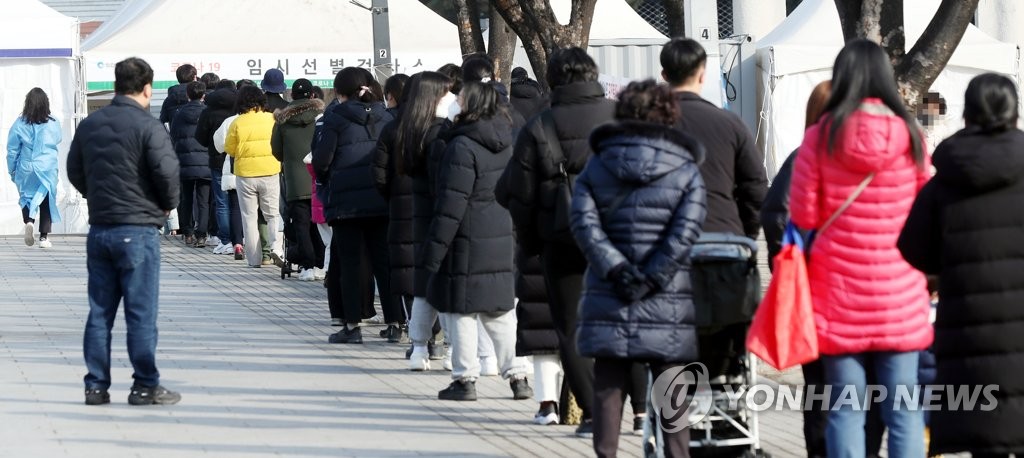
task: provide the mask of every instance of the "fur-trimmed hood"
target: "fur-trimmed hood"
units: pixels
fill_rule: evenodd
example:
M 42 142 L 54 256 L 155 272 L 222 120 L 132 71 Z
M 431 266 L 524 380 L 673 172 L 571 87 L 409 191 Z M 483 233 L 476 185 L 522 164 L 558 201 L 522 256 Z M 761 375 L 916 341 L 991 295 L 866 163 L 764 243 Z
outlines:
M 282 124 L 288 123 L 303 126 L 311 124 L 315 122 L 316 116 L 323 112 L 325 106 L 323 101 L 319 99 L 304 99 L 293 101 L 285 108 L 274 111 L 274 116 L 277 123 Z

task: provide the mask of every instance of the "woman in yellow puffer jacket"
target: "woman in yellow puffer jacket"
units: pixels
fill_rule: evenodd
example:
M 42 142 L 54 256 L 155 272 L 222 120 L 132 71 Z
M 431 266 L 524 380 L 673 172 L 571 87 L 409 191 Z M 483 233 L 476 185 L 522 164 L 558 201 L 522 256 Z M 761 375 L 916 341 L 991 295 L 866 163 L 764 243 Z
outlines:
M 234 160 L 234 172 L 237 178 L 237 191 L 242 219 L 245 256 L 250 267 L 261 267 L 262 256 L 258 228 L 258 210 L 262 211 L 268 227 L 268 245 L 272 248 L 271 257 L 277 265 L 283 264 L 282 254 L 277 251 L 277 234 L 279 211 L 281 163 L 273 156 L 270 141 L 275 121 L 272 114 L 265 111 L 266 95 L 257 87 L 243 87 L 239 92 L 236 108 L 240 115 L 229 128 L 225 143 L 225 150 Z

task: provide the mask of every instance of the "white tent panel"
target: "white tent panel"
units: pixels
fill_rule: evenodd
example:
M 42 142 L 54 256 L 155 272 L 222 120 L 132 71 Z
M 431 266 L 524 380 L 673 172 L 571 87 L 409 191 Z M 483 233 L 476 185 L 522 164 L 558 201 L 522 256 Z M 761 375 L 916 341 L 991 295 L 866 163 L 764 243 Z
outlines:
M 124 58 L 135 55 L 146 59 L 153 66 L 158 87 L 176 83 L 173 70 L 182 63 L 193 63 L 201 73 L 214 72 L 223 77 L 234 79 L 247 78 L 259 80 L 267 69 L 279 67 L 289 80 L 302 77 L 326 85 L 343 66 L 372 67 L 373 53 L 371 12 L 345 1 L 311 0 L 284 3 L 274 0 L 255 0 L 211 2 L 204 0 L 136 0 L 129 3 L 83 43 L 91 89 L 101 89 L 113 81 L 113 64 Z M 389 5 L 392 58 L 398 72 L 413 72 L 437 68 L 446 63 L 462 61 L 456 27 L 416 0 L 392 0 Z M 203 11 L 198 20 L 195 11 Z M 214 22 L 202 18 L 218 18 Z
M 30 58 L 35 57 L 69 57 L 78 55 L 79 49 L 78 23 L 76 19 L 65 16 L 36 0 L 20 0 L 5 5 L 0 28 L 0 51 L 0 57 Z M 22 51 L 14 54 L 14 50 Z
M 66 156 L 76 128 L 76 110 L 83 109 L 79 84 L 80 78 L 77 58 L 79 54 L 78 21 L 65 16 L 34 0 L 21 0 L 8 5 L 0 19 L 0 79 L 0 140 L 5 158 L 9 130 L 22 111 L 26 94 L 34 87 L 42 88 L 48 95 L 52 116 L 60 122 L 63 130 L 63 140 L 59 147 L 59 179 L 56 198 L 64 221 L 53 226 L 56 233 L 83 233 L 87 231 L 87 211 L 85 202 L 66 179 Z M 19 193 L 5 170 L 4 177 L 0 181 L 0 234 L 18 234 L 24 226 L 18 205 Z
M 803 139 L 805 106 L 811 91 L 816 84 L 831 77 L 831 69 L 836 56 L 844 44 L 837 11 L 833 0 L 806 0 L 779 26 L 757 43 L 758 63 L 761 74 L 758 90 L 761 114 L 757 135 L 759 143 L 764 147 L 769 176 L 773 176 L 789 154 L 799 146 Z M 940 93 L 947 100 L 948 114 L 936 126 L 929 128 L 929 147 L 962 126 L 963 94 L 970 79 L 981 73 L 994 72 L 1017 78 L 1018 68 L 1018 51 L 1015 45 L 998 42 L 970 24 L 962 40 L 947 66 L 932 86 L 931 91 Z M 905 0 L 905 22 L 908 50 L 920 36 L 938 7 L 938 0 Z

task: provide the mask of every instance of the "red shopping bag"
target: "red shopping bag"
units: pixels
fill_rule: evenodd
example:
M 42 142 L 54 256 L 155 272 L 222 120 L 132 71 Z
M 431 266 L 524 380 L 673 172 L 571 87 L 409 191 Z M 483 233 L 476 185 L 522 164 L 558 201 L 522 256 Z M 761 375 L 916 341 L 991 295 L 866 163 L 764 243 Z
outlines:
M 782 370 L 818 359 L 819 353 L 812 303 L 802 238 L 794 225 L 790 224 L 783 237 L 783 248 L 774 260 L 774 272 L 768 289 L 753 319 L 746 341 L 747 349 L 774 368 Z

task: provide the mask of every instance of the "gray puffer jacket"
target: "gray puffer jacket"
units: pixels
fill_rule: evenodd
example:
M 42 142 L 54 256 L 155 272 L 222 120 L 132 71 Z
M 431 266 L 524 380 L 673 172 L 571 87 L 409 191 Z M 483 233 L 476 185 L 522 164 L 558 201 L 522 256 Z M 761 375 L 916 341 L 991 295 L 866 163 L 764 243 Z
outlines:
M 706 214 L 705 189 L 698 167 L 703 155 L 702 147 L 694 139 L 668 127 L 649 123 L 626 121 L 599 127 L 590 138 L 595 153 L 575 183 L 571 220 L 574 237 L 589 263 L 579 315 L 578 348 L 582 356 L 674 362 L 696 361 L 698 357 L 695 310 L 693 303 L 689 258 L 692 245 L 698 239 Z M 653 292 L 631 305 L 620 299 L 613 290 L 609 275 L 616 267 L 627 263 L 636 267 L 654 284 Z

